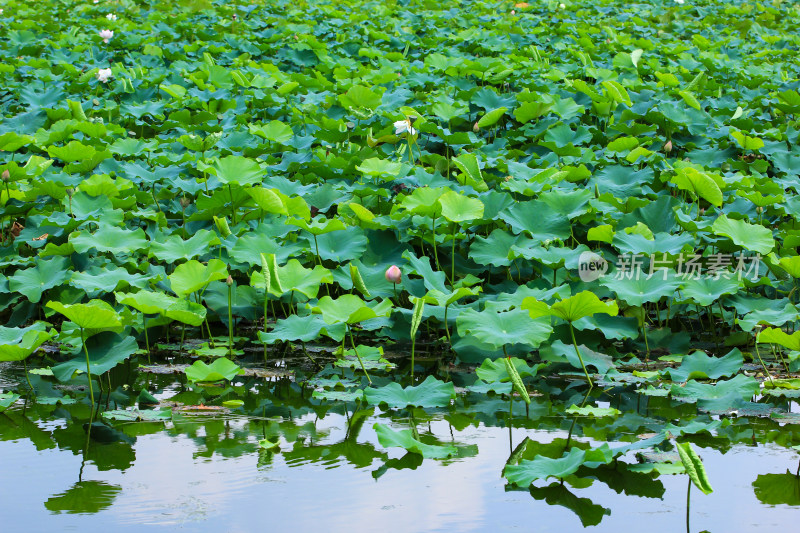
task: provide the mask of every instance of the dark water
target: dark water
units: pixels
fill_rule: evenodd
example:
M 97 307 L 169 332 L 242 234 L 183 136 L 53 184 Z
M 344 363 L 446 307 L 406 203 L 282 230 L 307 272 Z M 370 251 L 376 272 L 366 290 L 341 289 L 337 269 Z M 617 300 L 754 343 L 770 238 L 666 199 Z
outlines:
M 0 510 L 4 531 L 115 531 L 168 530 L 246 532 L 255 531 L 577 531 L 583 528 L 577 512 L 549 502 L 542 495 L 563 494 L 557 480 L 536 483 L 538 500 L 527 490 L 509 490 L 501 472 L 511 450 L 526 437 L 541 443 L 567 438 L 572 418 L 548 410 L 542 399 L 526 420 L 522 404 L 515 404 L 515 421 L 510 436 L 501 400 L 473 401 L 469 408 L 389 411 L 367 405 L 354 417 L 354 404 L 331 403 L 309 399 L 310 392 L 285 379 L 274 383 L 247 383 L 245 410 L 215 416 L 176 415 L 171 422 L 94 425 L 87 440 L 88 405 L 25 405 L 21 400 L 0 417 L 0 458 L 4 480 L 0 487 Z M 759 475 L 796 472 L 798 452 L 770 441 L 791 428 L 767 421 L 768 427 L 753 430 L 755 445 L 708 436 L 695 446 L 704 461 L 714 492 L 707 496 L 692 487 L 689 532 L 795 531 L 800 517 L 800 506 L 762 504 L 752 485 Z M 687 531 L 687 475 L 663 475 L 630 492 L 663 493 L 658 497 L 626 496 L 624 478 L 621 486 L 597 481 L 581 489 L 567 486 L 574 496 L 573 507 L 598 514 L 600 521 L 592 530 L 670 532 Z M 412 414 L 421 438 L 462 445 L 466 457 L 444 460 L 421 459 L 398 448 L 384 448 L 372 428 L 376 421 L 398 430 L 410 427 Z M 171 397 L 194 399 L 209 392 L 179 386 L 172 377 L 147 377 L 160 399 Z M 259 448 L 258 441 L 266 436 L 278 441 L 281 450 L 274 453 Z M 600 443 L 580 434 L 595 431 L 587 427 L 572 433 L 575 441 Z M 632 454 L 623 459 L 635 464 Z

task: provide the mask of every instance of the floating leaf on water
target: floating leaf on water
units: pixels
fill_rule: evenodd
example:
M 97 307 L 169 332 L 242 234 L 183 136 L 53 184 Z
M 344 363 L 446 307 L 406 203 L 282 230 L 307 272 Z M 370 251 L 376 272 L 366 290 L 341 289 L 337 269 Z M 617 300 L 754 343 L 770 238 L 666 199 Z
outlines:
M 384 403 L 391 408 L 402 408 L 410 405 L 420 407 L 440 407 L 449 405 L 451 400 L 456 397 L 453 383 L 441 381 L 429 375 L 419 386 L 410 386 L 403 388 L 399 383 L 391 383 L 379 388 L 369 388 L 365 390 L 365 398 L 370 404 L 377 405 Z
M 619 415 L 622 413 L 618 409 L 607 407 L 609 408 L 604 408 L 592 406 L 579 407 L 574 404 L 565 410 L 566 413 L 571 414 L 576 414 L 582 416 L 605 417 L 614 417 Z
M 108 420 L 130 422 L 156 422 L 172 420 L 172 409 L 152 410 L 142 410 L 132 409 L 130 410 L 110 410 L 102 412 L 102 417 Z
M 240 367 L 228 359 L 223 357 L 215 360 L 209 365 L 199 360 L 184 370 L 188 380 L 194 382 L 213 382 L 225 380 L 229 381 L 233 379 L 237 376 L 246 373 Z
M 425 458 L 434 459 L 442 459 L 455 456 L 458 452 L 455 446 L 451 445 L 434 445 L 426 444 L 414 438 L 411 430 L 407 430 L 395 431 L 383 424 L 376 423 L 373 427 L 377 435 L 379 443 L 385 447 L 400 447 L 405 449 L 409 452 L 421 455 Z

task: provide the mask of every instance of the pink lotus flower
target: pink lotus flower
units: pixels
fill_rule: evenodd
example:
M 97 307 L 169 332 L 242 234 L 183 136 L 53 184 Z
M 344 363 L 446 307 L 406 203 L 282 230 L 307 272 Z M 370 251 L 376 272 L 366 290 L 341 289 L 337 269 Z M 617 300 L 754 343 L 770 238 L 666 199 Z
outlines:
M 402 274 L 400 269 L 396 265 L 392 265 L 386 270 L 385 274 L 385 278 L 390 282 L 394 284 L 400 283 L 402 280 Z

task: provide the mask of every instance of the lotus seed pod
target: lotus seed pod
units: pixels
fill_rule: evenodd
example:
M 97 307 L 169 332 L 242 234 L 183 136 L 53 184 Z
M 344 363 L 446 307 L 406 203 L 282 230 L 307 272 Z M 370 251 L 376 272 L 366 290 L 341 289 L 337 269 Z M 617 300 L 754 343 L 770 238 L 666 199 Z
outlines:
M 181 197 L 180 202 L 182 209 L 186 209 L 192 202 L 190 198 L 185 197 Z
M 400 270 L 396 265 L 392 265 L 386 270 L 385 277 L 388 281 L 394 284 L 400 283 L 402 280 L 402 274 Z

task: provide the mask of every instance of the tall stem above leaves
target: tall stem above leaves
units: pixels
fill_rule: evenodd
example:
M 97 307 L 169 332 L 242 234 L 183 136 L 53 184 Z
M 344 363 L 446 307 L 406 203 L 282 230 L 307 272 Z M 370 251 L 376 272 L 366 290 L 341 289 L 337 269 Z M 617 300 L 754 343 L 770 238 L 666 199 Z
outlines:
M 90 362 L 89 355 L 83 328 L 80 328 L 82 342 L 85 354 L 86 360 L 87 371 L 89 391 L 90 399 L 93 410 L 94 408 L 93 389 L 92 384 L 92 380 L 90 366 Z
M 591 389 L 593 387 L 593 383 L 589 374 L 582 358 L 582 356 L 578 347 L 574 333 L 574 329 L 571 321 L 567 322 L 569 324 L 572 341 L 577 355 L 587 379 Z

